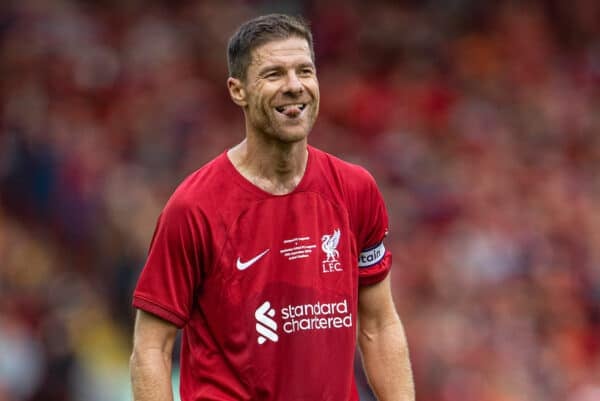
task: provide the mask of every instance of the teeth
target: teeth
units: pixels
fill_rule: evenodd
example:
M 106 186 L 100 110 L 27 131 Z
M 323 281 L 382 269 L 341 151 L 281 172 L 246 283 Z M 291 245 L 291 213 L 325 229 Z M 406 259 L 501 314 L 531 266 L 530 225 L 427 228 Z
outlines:
M 304 109 L 306 106 L 306 104 L 292 104 L 288 105 L 280 106 L 276 107 L 276 109 L 277 111 L 282 113 L 283 112 L 288 108 L 291 107 L 296 107 L 300 109 L 300 110 L 304 110 Z

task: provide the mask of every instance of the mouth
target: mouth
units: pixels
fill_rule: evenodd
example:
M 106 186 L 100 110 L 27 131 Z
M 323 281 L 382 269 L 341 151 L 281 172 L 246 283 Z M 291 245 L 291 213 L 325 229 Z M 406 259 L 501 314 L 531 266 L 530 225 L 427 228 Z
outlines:
M 306 107 L 306 103 L 298 103 L 294 104 L 291 104 L 283 105 L 275 107 L 276 111 L 289 117 L 294 117 L 300 114 Z

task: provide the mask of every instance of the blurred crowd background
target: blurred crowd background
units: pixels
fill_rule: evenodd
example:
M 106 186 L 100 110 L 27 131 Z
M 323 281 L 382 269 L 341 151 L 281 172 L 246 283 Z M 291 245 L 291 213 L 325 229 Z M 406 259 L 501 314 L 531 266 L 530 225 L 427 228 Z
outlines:
M 386 245 L 394 252 L 393 284 L 395 299 L 409 338 L 418 401 L 599 401 L 600 392 L 600 2 L 594 0 L 516 1 L 439 0 L 407 1 L 291 1 L 21 0 L 0 2 L 0 401 L 130 400 L 128 365 L 133 319 L 131 292 L 143 264 L 158 213 L 177 184 L 188 174 L 243 138 L 243 116 L 227 96 L 225 43 L 239 23 L 262 13 L 277 11 L 303 15 L 312 22 L 322 97 L 321 113 L 310 143 L 368 168 L 377 179 L 389 207 L 392 229 Z M 372 399 L 363 387 L 363 400 Z

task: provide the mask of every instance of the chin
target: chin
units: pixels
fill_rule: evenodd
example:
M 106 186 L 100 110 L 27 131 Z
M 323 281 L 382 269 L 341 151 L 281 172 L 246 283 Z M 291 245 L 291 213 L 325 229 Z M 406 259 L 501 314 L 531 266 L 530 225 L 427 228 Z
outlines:
M 303 141 L 304 140 L 308 137 L 308 132 L 300 132 L 296 133 L 288 132 L 282 132 L 277 134 L 276 135 L 277 139 L 280 141 L 284 143 L 291 144 Z
M 305 140 L 308 136 L 310 132 L 310 127 L 305 124 L 299 124 L 297 125 L 292 125 L 274 126 L 271 132 L 271 136 L 275 139 L 280 141 L 284 143 L 294 143 L 299 142 Z

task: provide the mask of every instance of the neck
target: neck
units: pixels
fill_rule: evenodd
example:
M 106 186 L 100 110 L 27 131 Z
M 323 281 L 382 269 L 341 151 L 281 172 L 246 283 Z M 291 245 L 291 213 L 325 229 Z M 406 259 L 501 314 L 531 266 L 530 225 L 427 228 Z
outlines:
M 267 192 L 276 195 L 282 195 L 292 192 L 300 182 L 306 169 L 308 154 L 306 140 L 292 143 L 271 142 L 267 143 L 260 143 L 248 138 L 228 151 L 228 157 L 241 175 L 258 187 Z

